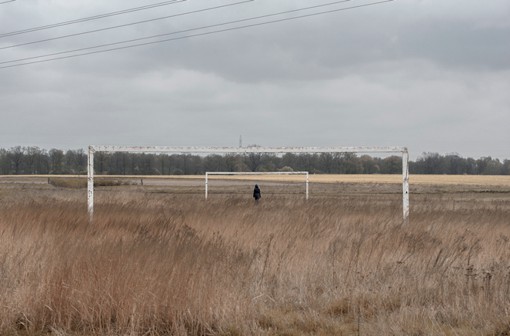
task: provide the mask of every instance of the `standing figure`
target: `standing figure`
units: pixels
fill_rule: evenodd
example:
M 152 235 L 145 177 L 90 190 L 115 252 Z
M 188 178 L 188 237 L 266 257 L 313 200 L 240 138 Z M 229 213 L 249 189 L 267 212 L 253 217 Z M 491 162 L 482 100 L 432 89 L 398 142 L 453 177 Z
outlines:
M 260 189 L 257 184 L 256 184 L 254 188 L 253 194 L 253 198 L 254 198 L 257 203 L 258 201 L 261 197 L 261 193 Z

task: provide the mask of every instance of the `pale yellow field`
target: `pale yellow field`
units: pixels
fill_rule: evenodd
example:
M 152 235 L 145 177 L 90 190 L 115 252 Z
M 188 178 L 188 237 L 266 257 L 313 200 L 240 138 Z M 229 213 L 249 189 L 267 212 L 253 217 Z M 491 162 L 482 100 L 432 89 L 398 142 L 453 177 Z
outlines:
M 414 175 L 410 174 L 410 183 L 415 184 L 431 184 L 450 185 L 454 184 L 465 185 L 489 185 L 510 186 L 510 176 L 486 176 L 464 175 Z M 343 182 L 350 183 L 399 183 L 403 180 L 401 175 L 311 175 L 310 181 L 314 182 L 331 183 L 339 183 Z
M 510 176 L 484 176 L 462 175 L 410 175 L 410 184 L 417 184 L 462 185 L 487 185 L 510 186 Z M 402 175 L 333 175 L 321 174 L 319 175 L 310 175 L 308 180 L 312 183 L 402 183 Z M 211 179 L 222 179 L 226 178 L 230 179 L 249 180 L 278 181 L 302 181 L 306 178 L 301 175 L 263 175 L 261 176 L 215 176 Z
M 501 186 L 510 187 L 510 176 L 460 175 L 418 175 L 410 174 L 410 184 L 431 185 L 474 185 Z M 382 175 L 378 174 L 364 175 L 354 175 L 350 174 L 342 175 L 319 174 L 317 175 L 309 175 L 309 182 L 315 183 L 401 183 L 402 179 L 402 175 Z M 271 181 L 300 182 L 305 180 L 304 175 L 239 175 L 237 176 L 209 176 L 209 179 L 220 180 L 224 179 L 235 180 L 264 181 Z M 146 179 L 187 179 L 204 180 L 204 175 L 170 176 L 163 176 L 159 175 L 149 176 L 142 176 L 112 175 L 106 176 L 96 175 L 96 178 L 107 178 Z M 21 179 L 27 182 L 32 179 L 46 179 L 50 177 L 75 178 L 87 178 L 83 175 L 2 175 L 0 179 L 6 182 L 10 180 L 17 180 Z

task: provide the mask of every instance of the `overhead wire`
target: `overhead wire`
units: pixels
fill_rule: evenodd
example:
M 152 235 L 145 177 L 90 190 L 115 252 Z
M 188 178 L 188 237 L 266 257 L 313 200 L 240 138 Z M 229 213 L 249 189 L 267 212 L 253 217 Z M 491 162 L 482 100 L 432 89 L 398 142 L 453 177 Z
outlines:
M 176 14 L 155 18 L 139 21 L 124 24 L 102 28 L 86 31 L 60 36 L 44 39 L 28 42 L 13 45 L 2 47 L 0 47 L 0 50 L 8 49 L 35 44 L 57 40 L 72 37 L 80 36 L 93 33 L 132 26 L 140 24 L 182 16 L 204 12 L 223 8 L 254 1 L 256 0 L 245 0 L 239 2 L 222 5 L 191 11 Z
M 175 4 L 187 1 L 188 0 L 172 0 L 163 2 L 146 5 L 117 11 L 76 19 L 61 22 L 57 23 L 34 27 L 15 31 L 6 33 L 1 33 L 0 38 L 4 38 L 10 36 L 18 35 L 43 30 L 74 24 L 79 23 L 120 15 L 153 8 Z
M 16 1 L 17 0 L 10 0 L 6 1 L 0 2 L 0 4 L 4 4 Z
M 69 55 L 21 63 L 4 66 L 0 66 L 0 69 L 9 68 L 59 60 L 80 57 L 95 54 L 104 53 L 117 50 L 121 50 L 143 46 L 156 44 L 186 39 L 194 37 L 205 36 L 266 25 L 311 17 L 332 13 L 377 5 L 396 1 L 394 0 L 381 0 L 383 1 L 372 2 L 354 6 L 346 7 L 324 11 L 301 15 L 288 18 L 284 18 L 270 21 L 256 23 L 233 27 L 206 32 L 183 36 L 161 40 L 141 43 L 101 50 L 92 51 L 73 55 Z M 143 38 L 91 47 L 78 49 L 71 51 L 67 51 L 54 53 L 27 58 L 1 62 L 0 64 L 4 64 L 23 61 L 32 59 L 55 56 L 63 54 L 87 50 L 131 42 L 142 39 L 147 39 L 157 37 L 164 35 L 176 34 L 177 32 L 172 33 L 162 34 Z M 294 10 L 238 20 L 197 28 L 189 29 L 185 31 L 203 29 L 253 20 L 305 10 L 303 8 Z M 343 2 L 350 1 L 345 0 Z
M 329 3 L 311 6 L 269 14 L 248 18 L 241 19 L 215 24 L 198 27 L 167 33 L 154 35 L 132 39 L 122 41 L 112 42 L 104 44 L 88 47 L 65 51 L 58 52 L 47 54 L 16 59 L 17 60 L 4 61 L 0 62 L 2 64 L 12 63 L 30 60 L 34 59 L 54 56 L 78 52 L 112 46 L 116 45 L 129 43 L 151 39 L 167 36 L 185 33 L 228 25 L 250 21 L 287 14 L 334 5 L 351 1 L 352 0 L 337 0 Z

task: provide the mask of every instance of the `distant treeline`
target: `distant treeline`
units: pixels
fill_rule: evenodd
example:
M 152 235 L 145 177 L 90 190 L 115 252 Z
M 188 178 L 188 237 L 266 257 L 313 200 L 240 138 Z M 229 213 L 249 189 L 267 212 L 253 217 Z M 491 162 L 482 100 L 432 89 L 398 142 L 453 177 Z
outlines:
M 97 174 L 122 175 L 192 175 L 203 174 L 207 171 L 245 172 L 264 171 L 306 171 L 317 174 L 402 174 L 401 156 L 392 156 L 383 158 L 349 153 L 295 154 L 285 154 L 281 156 L 265 154 L 227 155 L 210 155 L 206 156 L 192 155 L 139 154 L 125 153 L 95 153 L 95 169 Z M 87 174 L 87 154 L 83 149 L 65 151 L 58 149 L 45 150 L 37 147 L 15 147 L 8 149 L 0 149 L 0 175 L 29 174 Z M 501 161 L 490 157 L 485 157 L 478 159 L 464 158 L 456 154 L 440 155 L 436 153 L 425 153 L 415 161 L 410 161 L 410 172 L 415 174 L 510 175 L 510 160 Z

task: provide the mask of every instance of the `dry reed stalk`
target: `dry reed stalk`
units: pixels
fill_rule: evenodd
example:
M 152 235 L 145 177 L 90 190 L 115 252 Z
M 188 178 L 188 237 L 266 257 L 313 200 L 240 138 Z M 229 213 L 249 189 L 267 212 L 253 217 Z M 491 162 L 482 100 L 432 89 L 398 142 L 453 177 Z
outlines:
M 52 198 L 13 199 L 0 205 L 0 334 L 21 335 L 61 334 L 86 335 L 327 335 L 425 334 L 502 335 L 509 330 L 510 293 L 510 230 L 508 219 L 508 200 L 480 202 L 474 199 L 454 209 L 446 207 L 443 199 L 431 197 L 414 206 L 411 226 L 401 227 L 399 199 L 382 200 L 376 197 L 312 199 L 308 202 L 296 197 L 281 197 L 255 206 L 250 200 L 220 197 L 205 201 L 198 197 L 147 193 L 143 199 L 140 193 L 100 194 L 93 226 L 88 224 L 83 202 L 73 201 L 75 193 L 67 191 Z

